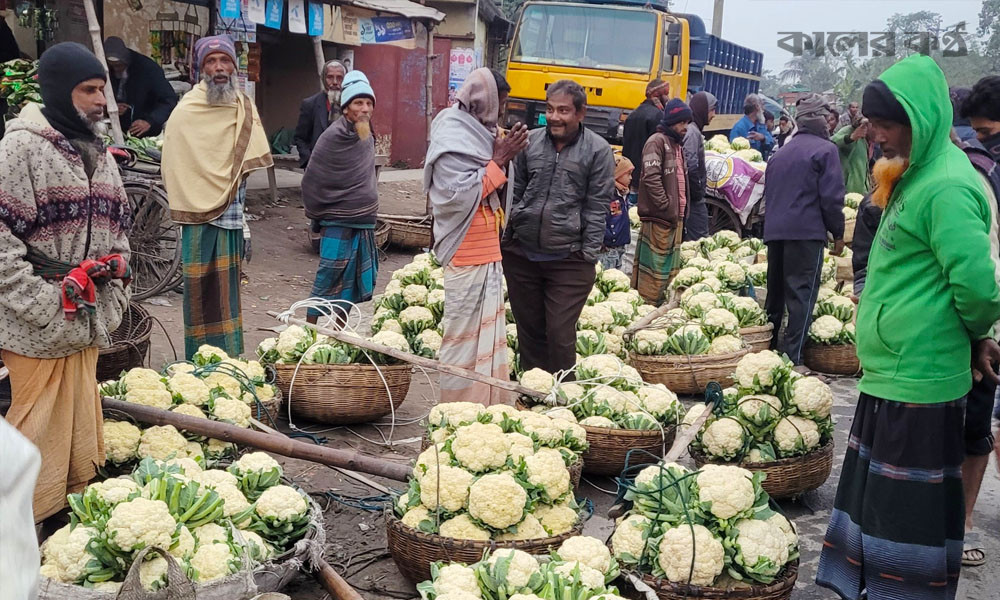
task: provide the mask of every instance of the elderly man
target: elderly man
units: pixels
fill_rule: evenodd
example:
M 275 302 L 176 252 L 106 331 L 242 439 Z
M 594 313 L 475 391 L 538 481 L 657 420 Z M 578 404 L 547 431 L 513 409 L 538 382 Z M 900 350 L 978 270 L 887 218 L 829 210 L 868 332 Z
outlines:
M 4 364 L 9 370 L 13 404 L 5 418 L 41 451 L 42 466 L 34 492 L 34 517 L 37 522 L 61 510 L 68 494 L 81 490 L 96 474 L 96 468 L 104 463 L 101 404 L 96 377 L 98 347 L 111 345 L 110 333 L 118 327 L 128 303 L 128 232 L 131 217 L 128 202 L 115 161 L 104 147 L 97 132 L 106 105 L 104 65 L 87 49 L 76 43 L 60 43 L 47 50 L 40 59 L 38 75 L 44 106 L 29 103 L 9 125 L 0 147 L 0 344 Z
M 541 368 L 550 372 L 569 369 L 576 363 L 575 326 L 594 284 L 598 255 L 603 244 L 609 201 L 614 192 L 614 156 L 609 144 L 597 134 L 583 127 L 587 96 L 582 86 L 570 80 L 560 80 L 548 86 L 546 102 L 546 127 L 529 132 L 528 147 L 515 159 L 515 178 L 510 221 L 502 239 L 503 267 L 507 278 L 509 299 L 516 322 L 523 369 Z
M 507 165 L 527 144 L 527 128 L 518 122 L 505 138 L 498 135 L 497 122 L 511 88 L 502 75 L 483 67 L 472 72 L 457 93 L 455 105 L 440 112 L 432 124 L 431 141 L 425 162 L 425 187 L 429 196 L 434 226 L 434 254 L 444 268 L 445 307 L 440 358 L 443 362 L 503 379 L 508 377 L 501 254 L 498 231 L 502 225 L 506 199 L 499 194 L 506 187 L 508 198 L 511 187 L 507 185 Z M 441 401 L 473 401 L 486 405 L 502 403 L 505 398 L 501 390 L 463 378 L 441 375 Z
M 717 98 L 710 93 L 703 91 L 695 94 L 691 97 L 690 106 L 692 113 L 692 120 L 687 126 L 683 141 L 684 155 L 687 173 L 689 203 L 684 224 L 684 241 L 695 240 L 708 236 L 709 232 L 708 211 L 704 200 L 707 181 L 703 130 L 709 124 L 716 114 Z
M 195 63 L 201 71 L 201 82 L 184 96 L 166 125 L 162 168 L 173 220 L 182 226 L 184 294 L 185 355 L 190 358 L 203 343 L 218 347 L 233 356 L 240 356 L 244 350 L 240 290 L 240 272 L 245 246 L 244 226 L 245 180 L 249 172 L 273 165 L 268 141 L 253 101 L 236 87 L 236 56 L 234 44 L 226 35 L 201 38 L 195 45 Z
M 119 37 L 109 37 L 104 43 L 105 54 L 111 78 L 110 82 L 118 105 L 119 118 L 123 130 L 137 137 L 154 136 L 159 134 L 177 103 L 177 95 L 167 80 L 161 67 L 149 58 L 127 47 Z
M 658 305 L 665 300 L 665 293 L 677 270 L 679 263 L 677 251 L 683 239 L 684 216 L 688 195 L 688 177 L 684 154 L 684 137 L 693 118 L 692 111 L 686 103 L 676 98 L 669 101 L 664 110 L 656 133 L 646 142 L 642 158 L 644 170 L 639 189 L 638 212 L 641 223 L 634 267 L 632 273 L 632 285 L 647 302 Z
M 966 397 L 973 385 L 972 362 L 980 373 L 994 372 L 996 344 L 988 338 L 1000 315 L 1000 291 L 995 278 L 998 257 L 990 238 L 996 207 L 967 155 L 950 141 L 952 113 L 945 76 L 930 57 L 912 56 L 893 65 L 864 90 L 863 110 L 885 155 L 875 167 L 872 202 L 885 210 L 870 250 L 866 283 L 857 309 L 858 355 L 864 372 L 835 502 L 820 559 L 817 582 L 849 600 L 858 599 L 865 591 L 869 599 L 955 599 L 961 567 L 964 527 L 963 472 Z
M 766 158 L 775 146 L 774 138 L 765 125 L 764 109 L 761 101 L 755 94 L 751 94 L 746 97 L 744 107 L 744 116 L 731 128 L 729 136 L 730 142 L 739 136 L 748 140 L 752 148 L 761 152 L 762 156 Z
M 337 120 L 320 136 L 302 182 L 303 202 L 306 216 L 321 227 L 320 262 L 311 296 L 334 302 L 362 303 L 372 298 L 378 267 L 378 258 L 374 235 L 378 203 L 374 140 L 370 123 L 377 98 L 364 72 L 353 70 L 344 78 L 341 96 L 341 118 Z M 308 313 L 309 322 L 316 323 L 321 315 L 342 319 L 348 313 L 347 306 L 330 309 L 311 308 Z
M 830 108 L 820 96 L 812 94 L 796 102 L 797 133 L 772 158 L 768 167 L 765 200 L 769 213 L 764 225 L 764 240 L 768 247 L 768 262 L 766 311 L 774 329 L 773 346 L 786 354 L 797 365 L 802 365 L 802 350 L 809 328 L 820 285 L 824 249 L 828 231 L 836 241 L 835 253 L 840 254 L 843 247 L 844 222 L 843 205 L 845 190 L 837 147 L 828 139 L 827 121 L 830 114 Z M 781 332 L 786 308 L 788 313 L 787 323 Z
M 337 60 L 331 60 L 325 64 L 323 71 L 324 90 L 302 101 L 298 123 L 296 127 L 294 142 L 299 154 L 301 167 L 306 168 L 317 141 L 330 124 L 339 118 L 341 114 L 341 102 L 342 84 L 347 72 L 343 64 Z

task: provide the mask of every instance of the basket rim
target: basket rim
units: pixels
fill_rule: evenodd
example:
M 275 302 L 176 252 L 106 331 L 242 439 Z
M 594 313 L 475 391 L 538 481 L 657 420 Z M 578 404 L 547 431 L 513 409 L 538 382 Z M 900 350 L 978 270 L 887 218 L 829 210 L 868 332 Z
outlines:
M 688 451 L 693 459 L 700 460 L 705 464 L 713 464 L 738 466 L 750 470 L 762 470 L 792 465 L 809 462 L 821 458 L 827 454 L 832 454 L 835 444 L 833 437 L 825 444 L 806 454 L 798 456 L 778 459 L 774 461 L 759 463 L 735 463 L 731 461 L 722 461 L 707 458 L 704 453 L 689 447 Z
M 658 578 L 648 573 L 641 573 L 634 571 L 626 571 L 641 575 L 641 580 L 655 590 L 665 590 L 695 598 L 700 596 L 704 593 L 710 593 L 718 595 L 724 595 L 731 598 L 752 598 L 759 595 L 777 593 L 793 587 L 797 579 L 800 558 L 796 558 L 793 562 L 787 563 L 782 572 L 782 577 L 767 585 L 759 584 L 751 584 L 744 588 L 728 588 L 675 583 L 663 578 Z
M 750 352 L 751 348 L 749 345 L 745 345 L 739 351 L 731 353 L 711 355 L 643 355 L 638 354 L 633 351 L 629 352 L 629 361 L 645 362 L 652 364 L 662 364 L 686 366 L 689 364 L 702 365 L 712 365 L 718 363 L 724 363 L 734 359 L 740 358 Z
M 764 325 L 747 327 L 741 328 L 740 331 L 741 334 L 747 334 L 764 333 L 769 331 L 773 331 L 773 323 L 768 322 Z
M 526 546 L 550 546 L 581 533 L 583 529 L 584 520 L 580 519 L 569 532 L 544 538 L 535 538 L 527 540 L 506 541 L 490 540 L 486 541 L 452 538 L 444 536 L 422 532 L 403 523 L 390 506 L 385 509 L 386 529 L 393 529 L 402 534 L 430 544 L 434 544 L 449 549 L 464 549 L 479 550 L 480 554 L 487 549 L 494 550 L 500 548 L 522 548 Z
M 131 352 L 138 346 L 148 342 L 152 334 L 153 326 L 151 314 L 137 302 L 130 301 L 122 318 L 122 324 L 134 312 L 131 318 L 134 325 L 134 330 L 126 332 L 127 339 L 116 341 L 112 338 L 112 344 L 98 350 L 99 357 L 124 352 Z M 121 328 L 121 324 L 112 334 L 117 333 Z
M 294 371 L 297 367 L 300 372 L 304 370 L 311 371 L 322 371 L 375 370 L 395 372 L 396 371 L 412 370 L 413 366 L 407 363 L 396 365 L 374 365 L 370 363 L 328 364 L 303 364 L 275 363 L 271 366 L 277 371 Z

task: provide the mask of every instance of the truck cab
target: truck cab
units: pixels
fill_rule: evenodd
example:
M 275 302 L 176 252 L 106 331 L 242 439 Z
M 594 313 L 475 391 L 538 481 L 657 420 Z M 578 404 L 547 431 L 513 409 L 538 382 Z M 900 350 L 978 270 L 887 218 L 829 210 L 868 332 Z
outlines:
M 544 0 L 528 2 L 522 7 L 510 49 L 506 77 L 512 88 L 507 105 L 506 125 L 519 121 L 533 128 L 545 125 L 545 94 L 548 86 L 561 78 L 574 80 L 587 90 L 588 108 L 584 124 L 614 144 L 621 144 L 625 119 L 645 98 L 646 84 L 654 78 L 668 82 L 671 96 L 687 100 L 691 94 L 705 89 L 718 98 L 717 115 L 706 131 L 727 131 L 741 117 L 744 98 L 749 94 L 758 92 L 762 65 L 762 54 L 707 34 L 702 20 L 694 15 L 667 12 L 666 4 L 641 0 L 597 0 L 589 2 L 568 2 Z

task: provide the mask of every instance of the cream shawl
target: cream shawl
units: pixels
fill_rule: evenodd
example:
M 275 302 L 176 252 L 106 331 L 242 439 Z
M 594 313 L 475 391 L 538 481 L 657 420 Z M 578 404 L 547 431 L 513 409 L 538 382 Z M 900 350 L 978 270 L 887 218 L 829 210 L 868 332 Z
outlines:
M 163 178 L 167 189 L 172 219 L 176 222 L 186 224 L 198 224 L 210 222 L 222 214 L 232 202 L 244 177 L 252 171 L 273 166 L 268 140 L 255 106 L 246 94 L 240 93 L 237 103 L 230 105 L 210 105 L 207 100 L 206 85 L 202 82 L 184 95 L 165 126 L 162 165 Z

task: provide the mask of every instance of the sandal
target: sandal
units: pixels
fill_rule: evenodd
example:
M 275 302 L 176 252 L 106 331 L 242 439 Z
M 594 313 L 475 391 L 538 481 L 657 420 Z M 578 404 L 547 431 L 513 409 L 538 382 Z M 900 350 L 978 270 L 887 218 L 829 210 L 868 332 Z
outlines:
M 965 536 L 965 542 L 963 546 L 962 565 L 966 567 L 974 567 L 983 565 L 986 561 L 986 557 L 985 552 L 979 540 L 978 532 L 967 532 Z

